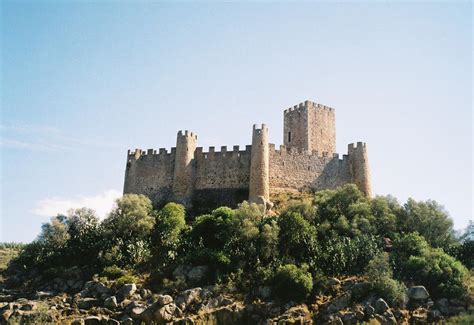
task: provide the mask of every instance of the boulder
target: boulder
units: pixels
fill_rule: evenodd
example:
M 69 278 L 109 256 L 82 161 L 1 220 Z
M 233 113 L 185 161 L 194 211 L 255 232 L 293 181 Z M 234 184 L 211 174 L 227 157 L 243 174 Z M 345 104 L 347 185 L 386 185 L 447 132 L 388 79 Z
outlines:
M 375 303 L 375 312 L 378 314 L 382 314 L 389 309 L 389 307 L 385 300 L 381 298 L 379 298 Z
M 37 303 L 33 301 L 27 301 L 21 305 L 20 309 L 26 311 L 33 311 L 37 309 Z
M 341 284 L 341 281 L 339 279 L 331 277 L 329 277 L 326 282 L 326 285 L 330 287 L 335 286 L 337 286 Z
M 200 266 L 196 266 L 191 269 L 187 274 L 187 278 L 191 281 L 194 282 L 198 282 L 204 279 L 208 271 L 208 266 L 204 265 Z
M 375 314 L 375 308 L 369 304 L 370 305 L 366 305 L 365 310 L 365 314 L 368 314 L 366 315 L 371 316 Z
M 94 284 L 92 288 L 93 290 L 100 294 L 107 294 L 111 292 L 111 289 L 107 287 L 107 286 L 100 282 L 98 282 Z
M 444 315 L 448 315 L 449 313 L 449 303 L 448 299 L 444 298 L 440 298 L 436 303 L 436 305 L 441 313 Z
M 415 322 L 416 323 L 426 323 L 428 316 L 427 310 L 424 308 L 418 308 L 412 312 L 411 316 L 411 320 Z
M 54 293 L 50 291 L 37 291 L 35 295 L 36 297 L 36 299 L 44 299 L 49 298 L 54 296 Z
M 99 305 L 99 300 L 95 298 L 83 298 L 78 301 L 77 305 L 79 309 L 84 309 L 86 310 Z
M 201 298 L 203 294 L 203 289 L 199 287 L 195 288 L 186 290 L 181 293 L 180 293 L 176 299 L 176 303 L 181 310 L 187 309 L 189 305 L 194 304 L 201 302 Z
M 428 318 L 430 322 L 435 322 L 441 319 L 442 318 L 442 314 L 440 310 L 434 309 L 428 311 Z
M 167 295 L 159 295 L 157 301 L 161 306 L 163 306 L 169 304 L 173 302 L 173 298 L 171 296 Z
M 330 302 L 326 310 L 330 313 L 334 313 L 345 308 L 347 308 L 351 300 L 351 295 L 349 294 L 344 294 L 335 299 Z
M 408 291 L 408 295 L 409 299 L 418 300 L 425 300 L 429 298 L 429 294 L 425 287 L 423 286 L 412 286 Z
M 257 290 L 257 295 L 262 298 L 265 299 L 269 299 L 271 296 L 271 288 L 268 286 L 260 286 Z
M 370 292 L 371 288 L 371 284 L 367 282 L 357 282 L 352 285 L 350 291 L 351 289 L 351 293 L 355 299 L 360 299 L 366 297 Z
M 115 296 L 112 296 L 104 300 L 104 307 L 111 309 L 116 309 L 118 306 L 117 300 Z
M 101 318 L 97 316 L 89 316 L 84 318 L 84 324 L 87 325 L 100 325 L 101 323 Z
M 13 302 L 15 300 L 13 295 L 7 294 L 0 294 L 0 302 Z
M 131 309 L 130 311 L 130 315 L 132 319 L 141 320 L 142 320 L 142 315 L 146 310 L 147 309 L 145 306 L 141 305 L 142 306 L 137 306 Z
M 139 292 L 139 293 L 141 297 L 146 299 L 147 298 L 151 296 L 152 294 L 151 290 L 143 288 L 141 288 Z
M 353 312 L 349 312 L 342 315 L 342 320 L 344 324 L 345 325 L 356 325 L 357 323 L 357 318 L 355 313 Z
M 375 319 L 382 325 L 396 325 L 397 323 L 396 319 L 393 317 L 387 317 L 383 315 L 377 314 L 375 314 Z
M 117 296 L 121 296 L 120 297 L 125 299 L 131 297 L 135 293 L 137 289 L 136 284 L 132 283 L 133 284 L 126 284 L 121 287 L 117 292 Z
M 177 307 L 174 303 L 170 303 L 156 310 L 153 315 L 153 320 L 158 323 L 168 322 L 172 320 L 177 308 Z

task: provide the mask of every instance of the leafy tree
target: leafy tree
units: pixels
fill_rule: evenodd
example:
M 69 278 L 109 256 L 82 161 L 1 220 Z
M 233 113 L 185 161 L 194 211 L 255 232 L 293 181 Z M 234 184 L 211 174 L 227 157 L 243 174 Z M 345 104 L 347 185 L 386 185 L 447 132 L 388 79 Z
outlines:
M 431 246 L 438 247 L 446 247 L 454 242 L 453 228 L 453 223 L 448 214 L 437 202 L 430 200 L 417 202 L 410 198 L 403 207 L 398 217 L 398 228 L 402 233 L 417 232 L 425 238 Z
M 402 306 L 406 300 L 406 288 L 404 284 L 394 279 L 393 276 L 392 268 L 389 262 L 389 257 L 387 253 L 383 252 L 376 256 L 370 261 L 365 270 L 365 273 L 370 282 L 371 292 L 375 292 L 386 300 L 392 306 Z
M 309 261 L 310 257 L 315 254 L 316 244 L 316 236 L 317 234 L 316 227 L 312 225 L 298 212 L 288 211 L 278 217 L 278 225 L 280 229 L 280 233 L 279 235 L 281 255 L 287 259 L 301 263 Z
M 181 234 L 186 225 L 185 218 L 185 207 L 176 203 L 167 203 L 156 215 L 156 219 L 152 237 L 152 246 L 154 258 L 156 263 L 162 266 L 177 257 L 177 251 L 181 241 Z
M 466 294 L 466 288 L 465 283 L 468 272 L 466 268 L 459 261 L 445 253 L 442 249 L 434 249 L 430 247 L 424 238 L 416 234 L 408 234 L 395 241 L 393 245 L 393 250 L 391 258 L 394 263 L 397 276 L 406 281 L 410 281 L 425 286 L 432 296 L 437 297 L 460 297 Z
M 98 257 L 101 246 L 101 238 L 102 238 L 99 219 L 96 215 L 94 210 L 86 208 L 82 208 L 78 209 L 72 209 L 68 211 L 66 222 L 69 239 L 67 243 L 67 263 L 73 265 L 81 265 L 94 264 Z
M 396 211 L 399 211 L 399 206 L 397 201 L 390 197 L 384 197 L 378 196 L 371 200 L 370 205 L 371 213 L 373 217 L 373 222 L 376 229 L 376 233 L 381 236 L 385 237 L 394 238 L 395 233 L 397 229 L 396 224 L 397 219 L 396 216 Z
M 326 275 L 354 275 L 361 274 L 370 261 L 382 251 L 381 242 L 376 237 L 368 235 L 363 235 L 352 238 L 337 235 L 334 232 L 331 237 L 319 242 L 317 254 L 315 257 L 314 265 Z
M 280 228 L 278 225 L 277 221 L 273 219 L 269 219 L 268 222 L 263 223 L 260 233 L 258 241 L 259 245 L 259 256 L 262 261 L 270 263 L 275 262 L 278 258 L 278 249 Z
M 396 239 L 393 243 L 391 258 L 394 268 L 396 277 L 402 277 L 402 275 L 406 273 L 405 266 L 405 262 L 412 256 L 420 256 L 424 254 L 429 248 L 429 246 L 425 239 L 417 233 L 411 233 Z
M 152 203 L 145 195 L 127 194 L 116 201 L 116 206 L 102 223 L 101 226 L 103 230 L 105 242 L 102 254 L 103 261 L 108 264 L 115 264 L 122 266 L 144 262 L 149 255 L 149 246 L 150 236 L 155 224 L 155 219 L 152 213 Z
M 293 264 L 287 264 L 280 267 L 276 272 L 272 282 L 272 290 L 276 296 L 285 301 L 289 301 L 302 302 L 308 297 L 312 290 L 313 286 L 313 280 L 311 274 L 307 271 L 305 267 L 299 268 Z

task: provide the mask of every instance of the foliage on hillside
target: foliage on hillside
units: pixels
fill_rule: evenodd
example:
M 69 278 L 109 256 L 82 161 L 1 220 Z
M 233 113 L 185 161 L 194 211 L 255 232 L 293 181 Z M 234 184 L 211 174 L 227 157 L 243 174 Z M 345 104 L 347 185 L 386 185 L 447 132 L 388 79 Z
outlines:
M 149 199 L 141 195 L 126 195 L 117 201 L 117 206 L 104 221 L 100 221 L 91 210 L 85 208 L 71 211 L 68 215 L 53 216 L 50 223 L 43 225 L 41 233 L 35 241 L 25 247 L 12 263 L 26 271 L 35 270 L 53 273 L 62 267 L 82 266 L 111 278 L 131 277 L 133 272 L 151 272 L 153 281 L 164 282 L 179 265 L 207 266 L 207 277 L 199 284 L 214 283 L 234 285 L 243 293 L 248 293 L 260 286 L 272 286 L 276 296 L 283 300 L 303 301 L 312 295 L 314 282 L 323 277 L 334 276 L 368 275 L 373 289 L 393 304 L 402 303 L 405 288 L 404 283 L 424 284 L 434 297 L 460 297 L 466 294 L 467 266 L 472 267 L 472 243 L 459 244 L 453 235 L 452 222 L 444 209 L 434 201 L 418 202 L 411 199 L 401 206 L 393 197 L 366 198 L 353 184 L 336 189 L 304 194 L 304 200 L 285 200 L 281 194 L 276 214 L 267 215 L 261 206 L 244 202 L 236 209 L 221 207 L 207 214 L 191 218 L 187 216 L 184 207 L 175 203 L 169 203 L 159 210 L 154 210 Z

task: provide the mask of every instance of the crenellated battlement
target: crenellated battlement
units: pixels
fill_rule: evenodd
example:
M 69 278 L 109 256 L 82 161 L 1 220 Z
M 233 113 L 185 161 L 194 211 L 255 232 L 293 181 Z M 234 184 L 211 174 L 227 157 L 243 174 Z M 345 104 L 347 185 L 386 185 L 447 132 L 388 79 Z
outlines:
M 352 143 L 348 144 L 348 153 L 350 154 L 356 151 L 365 150 L 367 149 L 366 143 L 362 142 L 358 142 L 356 143 Z
M 284 125 L 283 144 L 278 146 L 269 142 L 269 129 L 266 124 L 254 124 L 252 128 L 252 144 L 242 147 L 238 145 L 202 148 L 197 146 L 197 134 L 188 130 L 179 130 L 176 137 L 176 148 L 142 149 L 128 150 L 125 178 L 124 193 L 144 194 L 150 197 L 156 205 L 172 201 L 190 206 L 197 202 L 206 202 L 206 207 L 210 208 L 215 207 L 208 204 L 209 200 L 216 203 L 216 207 L 227 204 L 233 206 L 245 199 L 271 207 L 269 200 L 270 194 L 278 191 L 313 190 L 332 188 L 354 182 L 367 196 L 371 193 L 367 151 L 367 147 L 364 141 L 348 144 L 347 154 L 340 155 L 336 153 L 335 124 L 335 112 L 333 108 L 307 100 L 284 110 Z
M 179 130 L 177 136 L 179 137 L 194 138 L 192 139 L 197 140 L 197 135 L 192 132 L 193 131 L 185 130 Z
M 159 148 L 158 150 L 150 149 L 145 150 L 141 149 L 135 149 L 135 151 L 128 150 L 127 155 L 130 158 L 134 157 L 135 159 L 139 159 L 143 157 L 168 157 L 175 154 L 176 152 L 176 147 L 171 147 L 170 152 L 165 148 Z
M 342 160 L 346 159 L 347 155 L 343 155 L 342 159 L 339 159 L 339 154 L 334 152 L 331 156 L 328 152 L 320 152 L 315 150 L 311 151 L 304 150 L 300 148 L 287 148 L 286 146 L 282 145 L 279 146 L 279 149 L 277 149 L 275 144 L 270 143 L 269 145 L 270 155 L 274 154 L 280 156 L 292 156 L 290 155 L 299 156 L 307 156 L 313 158 L 318 158 L 327 160 L 328 158 L 333 159 L 335 158 L 342 161 Z
M 317 103 L 307 100 L 304 102 L 302 102 L 289 108 L 285 110 L 284 111 L 284 115 L 289 114 L 295 112 L 299 112 L 299 113 L 307 111 L 309 109 L 317 109 L 332 112 L 334 111 L 334 108 Z
M 234 145 L 231 151 L 225 146 L 220 146 L 220 151 L 216 151 L 214 146 L 209 147 L 208 151 L 203 151 L 203 147 L 197 147 L 195 151 L 195 159 L 200 160 L 202 159 L 207 160 L 219 159 L 226 158 L 233 159 L 241 157 L 247 159 L 250 157 L 251 151 L 251 145 L 247 145 L 244 150 L 240 150 L 240 145 Z

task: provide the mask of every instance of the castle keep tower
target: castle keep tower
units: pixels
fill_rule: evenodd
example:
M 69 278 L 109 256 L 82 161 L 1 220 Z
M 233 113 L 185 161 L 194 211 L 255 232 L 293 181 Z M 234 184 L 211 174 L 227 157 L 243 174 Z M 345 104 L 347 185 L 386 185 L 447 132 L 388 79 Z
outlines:
M 284 137 L 283 142 L 286 147 L 291 148 L 295 148 L 310 152 L 316 151 L 320 153 L 326 152 L 331 156 L 336 150 L 335 112 L 334 109 L 326 106 L 308 101 L 305 102 L 288 109 L 284 111 Z
M 197 137 L 198 136 L 187 130 L 185 132 L 179 131 L 177 136 L 176 153 L 173 180 L 173 195 L 176 200 L 184 203 L 188 203 L 193 191 L 193 166 L 194 154 L 197 142 Z
M 265 204 L 265 203 L 269 202 L 270 193 L 269 186 L 269 148 L 268 129 L 265 124 L 262 124 L 259 130 L 255 124 L 253 127 L 250 171 L 249 197 L 249 201 L 252 202 Z

